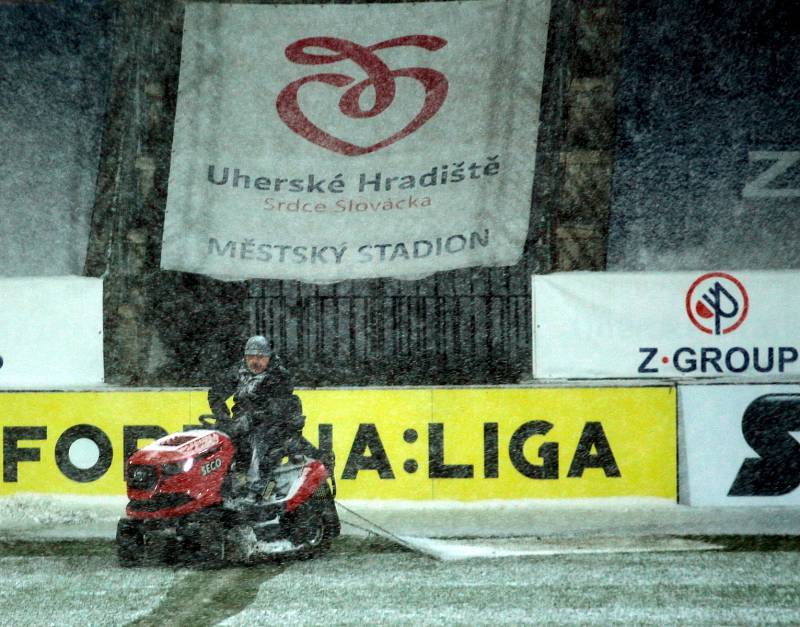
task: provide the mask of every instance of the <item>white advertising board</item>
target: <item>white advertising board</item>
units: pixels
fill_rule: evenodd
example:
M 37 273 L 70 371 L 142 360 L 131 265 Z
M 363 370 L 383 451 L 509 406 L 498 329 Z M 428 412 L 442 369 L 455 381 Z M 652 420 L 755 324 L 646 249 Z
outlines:
M 691 505 L 726 506 L 743 506 L 800 505 L 800 390 L 800 385 L 678 385 L 679 417 L 680 501 Z
M 368 5 L 276 5 L 188 3 L 185 16 L 179 87 L 161 261 L 162 267 L 235 280 L 260 277 L 323 282 L 375 277 L 414 277 L 458 267 L 512 265 L 521 257 L 528 227 L 550 0 L 483 0 L 476 2 L 440 2 Z
M 77 277 L 59 277 L 55 278 L 26 278 L 0 279 L 0 297 L 4 306 L 0 309 L 0 389 L 55 389 L 103 383 L 103 285 L 100 279 Z
M 800 358 L 797 317 L 800 306 L 800 272 L 779 271 L 741 272 L 698 271 L 667 273 L 561 273 L 533 277 L 534 376 L 538 378 L 624 378 L 767 377 L 771 379 L 800 375 Z

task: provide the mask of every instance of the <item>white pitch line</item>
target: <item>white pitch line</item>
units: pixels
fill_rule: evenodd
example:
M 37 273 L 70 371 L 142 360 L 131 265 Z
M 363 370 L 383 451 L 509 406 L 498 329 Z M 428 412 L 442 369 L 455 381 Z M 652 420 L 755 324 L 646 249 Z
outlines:
M 660 540 L 648 540 L 647 545 L 643 544 L 608 541 L 605 546 L 595 546 L 546 543 L 548 547 L 536 548 L 502 548 L 485 544 L 473 543 L 469 544 L 439 539 L 399 536 L 407 544 L 420 552 L 444 561 L 485 558 L 498 558 L 528 556 L 542 556 L 588 554 L 604 554 L 660 552 L 720 550 L 721 546 L 699 541 L 674 539 Z

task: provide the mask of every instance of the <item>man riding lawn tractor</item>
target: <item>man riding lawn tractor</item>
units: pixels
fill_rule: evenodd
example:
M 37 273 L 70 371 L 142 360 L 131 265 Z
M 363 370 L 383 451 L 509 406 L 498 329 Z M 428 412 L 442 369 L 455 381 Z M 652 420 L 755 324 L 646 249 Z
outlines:
M 235 444 L 237 467 L 246 470 L 246 487 L 249 498 L 263 497 L 268 490 L 272 471 L 286 454 L 300 454 L 321 460 L 319 451 L 303 437 L 302 432 L 305 422 L 300 399 L 293 392 L 292 376 L 272 351 L 266 338 L 258 334 L 248 339 L 244 351 L 244 358 L 221 374 L 208 390 L 208 402 L 216 422 L 214 427 L 230 436 Z M 233 395 L 233 412 L 229 411 L 226 400 Z M 332 458 L 322 460 L 332 473 Z
M 291 376 L 270 351 L 267 340 L 261 335 L 248 339 L 243 360 L 225 373 L 211 386 L 208 396 L 213 415 L 199 417 L 206 429 L 194 428 L 165 436 L 133 453 L 126 463 L 126 479 L 129 502 L 117 528 L 117 548 L 120 564 L 130 566 L 152 562 L 209 564 L 250 563 L 272 556 L 290 554 L 308 557 L 321 553 L 341 531 L 336 507 L 332 455 L 324 456 L 301 435 L 305 420 L 299 396 L 294 395 Z M 233 395 L 233 412 L 229 412 L 225 400 Z

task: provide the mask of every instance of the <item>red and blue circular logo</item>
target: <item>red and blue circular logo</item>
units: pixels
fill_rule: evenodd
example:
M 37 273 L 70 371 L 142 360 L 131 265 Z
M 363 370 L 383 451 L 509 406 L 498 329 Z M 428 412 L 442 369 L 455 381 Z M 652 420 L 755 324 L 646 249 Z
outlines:
M 721 335 L 729 333 L 735 330 L 743 323 L 747 316 L 749 308 L 749 296 L 743 284 L 737 278 L 730 274 L 722 272 L 711 272 L 702 275 L 693 282 L 687 292 L 685 302 L 687 315 L 696 328 L 705 333 L 715 335 Z

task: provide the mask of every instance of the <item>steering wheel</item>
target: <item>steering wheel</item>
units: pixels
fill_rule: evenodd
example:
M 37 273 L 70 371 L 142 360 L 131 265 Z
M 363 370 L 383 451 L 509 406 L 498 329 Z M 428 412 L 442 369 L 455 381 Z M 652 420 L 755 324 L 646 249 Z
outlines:
M 216 426 L 216 417 L 212 414 L 201 414 L 198 419 L 200 423 L 204 426 L 208 427 L 212 427 Z

